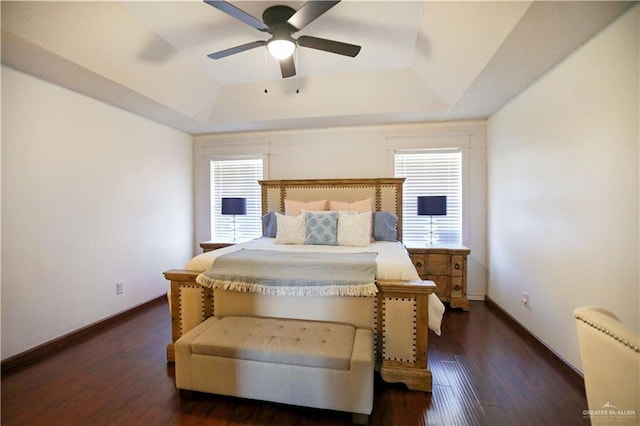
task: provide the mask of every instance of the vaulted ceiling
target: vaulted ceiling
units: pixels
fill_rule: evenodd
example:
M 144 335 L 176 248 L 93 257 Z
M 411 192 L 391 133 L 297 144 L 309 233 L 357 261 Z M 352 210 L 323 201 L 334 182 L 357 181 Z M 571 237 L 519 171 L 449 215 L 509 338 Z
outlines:
M 279 64 L 261 47 L 218 60 L 208 59 L 207 54 L 255 40 L 266 40 L 269 36 L 200 1 L 176 1 L 110 2 L 2 1 L 2 63 L 52 82 L 192 134 L 258 130 L 486 118 L 626 10 L 635 2 L 595 1 L 578 2 L 518 1 L 372 1 L 344 0 L 297 33 L 362 45 L 361 54 L 353 58 L 301 47 L 296 50 L 297 77 L 281 78 Z M 231 1 L 237 7 L 258 18 L 271 5 L 284 4 L 299 10 L 304 1 Z

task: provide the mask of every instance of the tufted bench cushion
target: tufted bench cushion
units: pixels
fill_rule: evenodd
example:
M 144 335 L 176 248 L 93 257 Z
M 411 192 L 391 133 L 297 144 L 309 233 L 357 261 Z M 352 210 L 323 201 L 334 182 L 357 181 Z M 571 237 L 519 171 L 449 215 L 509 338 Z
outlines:
M 356 329 L 353 325 L 335 323 L 252 317 L 242 317 L 228 316 L 216 321 L 192 342 L 192 353 L 197 354 L 302 366 L 348 370 L 350 364 L 352 349 Z

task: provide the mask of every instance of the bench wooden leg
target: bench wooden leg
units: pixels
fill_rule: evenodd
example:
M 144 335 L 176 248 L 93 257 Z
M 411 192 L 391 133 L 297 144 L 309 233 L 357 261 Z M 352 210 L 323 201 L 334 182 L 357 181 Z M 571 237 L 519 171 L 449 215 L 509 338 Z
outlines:
M 193 392 L 190 390 L 183 389 L 179 389 L 179 395 L 181 400 L 183 400 L 187 401 L 192 399 L 193 397 Z
M 368 425 L 369 423 L 369 415 L 364 414 L 360 413 L 352 413 L 352 424 Z

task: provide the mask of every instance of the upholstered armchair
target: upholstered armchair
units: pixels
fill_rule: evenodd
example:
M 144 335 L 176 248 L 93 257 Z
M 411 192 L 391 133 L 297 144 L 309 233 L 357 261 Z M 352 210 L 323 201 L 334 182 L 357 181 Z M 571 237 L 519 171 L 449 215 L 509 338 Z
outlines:
M 594 307 L 584 307 L 575 310 L 575 316 L 588 404 L 588 410 L 584 411 L 585 416 L 590 416 L 592 425 L 603 425 L 640 424 L 640 340 L 637 335 L 623 325 L 614 314 L 602 308 Z

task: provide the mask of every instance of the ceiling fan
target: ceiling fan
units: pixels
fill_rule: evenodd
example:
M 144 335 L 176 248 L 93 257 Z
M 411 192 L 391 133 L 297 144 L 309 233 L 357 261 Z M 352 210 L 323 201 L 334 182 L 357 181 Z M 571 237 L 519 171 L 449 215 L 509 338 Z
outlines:
M 296 46 L 300 46 L 348 56 L 355 57 L 361 50 L 360 46 L 327 39 L 304 35 L 294 39 L 291 34 L 299 31 L 336 5 L 339 1 L 312 0 L 307 2 L 297 11 L 289 6 L 279 5 L 269 7 L 262 13 L 262 21 L 224 0 L 203 0 L 209 5 L 247 24 L 260 31 L 269 33 L 273 36 L 268 40 L 258 40 L 223 50 L 207 55 L 211 59 L 219 59 L 248 50 L 266 45 L 268 50 L 272 56 L 279 60 L 282 76 L 284 78 L 295 76 L 296 72 L 293 56 Z

